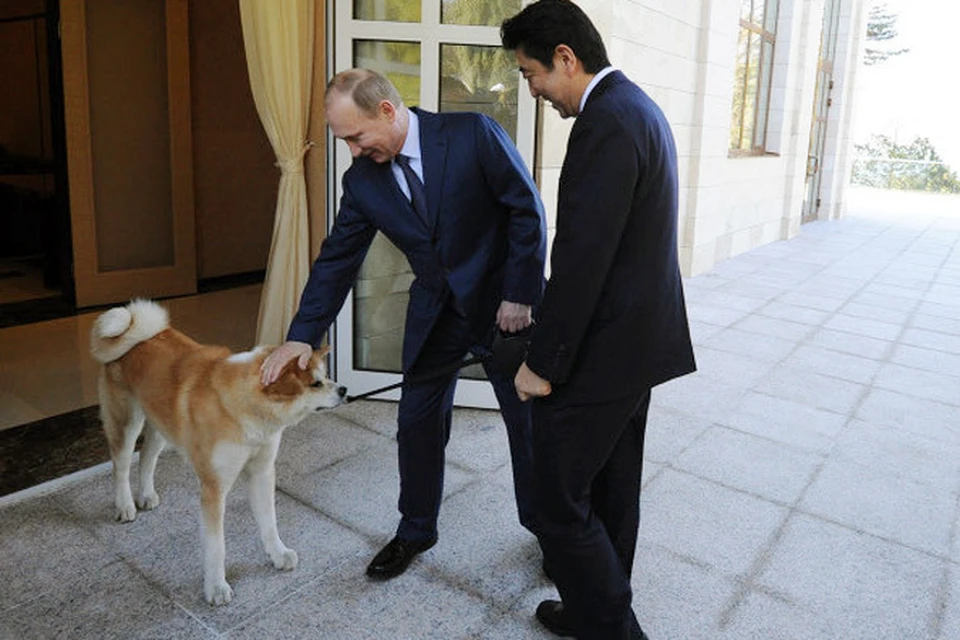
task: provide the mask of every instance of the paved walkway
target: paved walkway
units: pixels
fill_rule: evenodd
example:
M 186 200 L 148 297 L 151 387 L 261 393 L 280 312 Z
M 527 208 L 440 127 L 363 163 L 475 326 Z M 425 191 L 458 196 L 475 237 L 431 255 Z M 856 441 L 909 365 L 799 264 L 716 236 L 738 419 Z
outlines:
M 652 640 L 960 639 L 960 256 L 960 199 L 860 194 L 852 214 L 843 221 L 805 225 L 801 236 L 733 258 L 686 282 L 700 372 L 655 389 L 647 442 L 641 531 L 634 580 L 634 608 Z M 237 595 L 228 607 L 211 608 L 202 601 L 195 481 L 177 454 L 162 457 L 158 474 L 161 507 L 126 526 L 113 523 L 108 468 L 100 467 L 45 488 L 0 499 L 0 638 L 393 638 L 486 639 L 549 638 L 531 617 L 536 602 L 556 592 L 540 575 L 537 543 L 516 523 L 505 435 L 497 413 L 462 409 L 455 416 L 439 542 L 397 580 L 371 584 L 363 575 L 366 562 L 394 530 L 397 488 L 393 403 L 365 402 L 339 409 L 286 432 L 278 467 L 280 535 L 300 554 L 301 566 L 291 574 L 273 571 L 260 550 L 242 486 L 235 489 L 228 506 L 228 575 Z

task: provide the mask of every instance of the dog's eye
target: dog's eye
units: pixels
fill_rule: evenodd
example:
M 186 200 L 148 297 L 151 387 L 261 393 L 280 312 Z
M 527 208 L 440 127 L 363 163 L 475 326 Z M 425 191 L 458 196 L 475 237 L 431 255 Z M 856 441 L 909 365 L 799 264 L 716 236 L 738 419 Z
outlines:
M 315 388 L 319 388 L 323 385 L 323 381 L 321 380 L 316 380 L 318 381 L 314 381 L 311 385 L 311 387 Z

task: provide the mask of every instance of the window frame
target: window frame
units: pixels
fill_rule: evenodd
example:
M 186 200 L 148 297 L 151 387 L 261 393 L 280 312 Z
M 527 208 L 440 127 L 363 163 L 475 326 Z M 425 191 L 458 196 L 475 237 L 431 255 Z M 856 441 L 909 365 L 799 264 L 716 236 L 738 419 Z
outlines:
M 740 70 L 735 64 L 734 75 L 733 104 L 731 108 L 731 123 L 728 141 L 728 157 L 750 157 L 771 155 L 769 141 L 770 121 L 777 36 L 777 26 L 780 16 L 780 0 L 751 0 L 749 16 L 745 18 L 741 12 L 737 34 L 739 56 L 740 41 L 747 36 L 747 56 L 741 80 Z M 750 38 L 760 38 L 756 86 L 751 91 L 750 82 L 751 64 L 753 60 L 750 56 Z M 747 127 L 746 116 L 750 103 L 753 107 L 753 121 L 750 130 L 750 148 L 743 148 L 744 134 Z M 735 122 L 737 96 L 743 97 L 739 114 L 739 122 Z M 730 140 L 736 130 L 739 143 L 736 147 L 730 146 Z M 758 19 L 757 4 L 762 3 L 762 13 Z M 762 130 L 762 139 L 757 140 L 758 130 Z M 766 18 L 771 15 L 771 8 L 773 17 L 769 22 Z M 766 26 L 772 26 L 774 31 L 767 30 Z

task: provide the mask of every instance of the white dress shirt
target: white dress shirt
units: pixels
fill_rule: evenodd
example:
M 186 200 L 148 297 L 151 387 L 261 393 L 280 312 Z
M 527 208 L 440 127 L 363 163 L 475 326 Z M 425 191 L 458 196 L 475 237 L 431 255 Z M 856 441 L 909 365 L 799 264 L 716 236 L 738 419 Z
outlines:
M 615 70 L 613 66 L 607 66 L 601 70 L 595 75 L 587 86 L 581 98 L 579 106 L 578 114 L 582 111 L 590 94 L 596 85 L 607 75 Z
M 415 112 L 408 110 L 409 120 L 407 135 L 399 154 L 410 158 L 410 166 L 424 184 L 422 156 L 419 135 L 419 119 Z M 395 180 L 409 201 L 411 194 L 402 170 L 396 162 L 392 159 L 391 167 Z

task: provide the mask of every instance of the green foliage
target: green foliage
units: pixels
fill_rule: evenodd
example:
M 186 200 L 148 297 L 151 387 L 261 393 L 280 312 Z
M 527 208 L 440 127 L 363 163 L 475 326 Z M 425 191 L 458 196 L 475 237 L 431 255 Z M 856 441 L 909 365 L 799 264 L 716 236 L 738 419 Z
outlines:
M 917 190 L 941 193 L 960 193 L 960 181 L 956 172 L 951 170 L 937 153 L 929 139 L 919 137 L 907 144 L 898 144 L 887 135 L 874 135 L 867 143 L 854 145 L 858 157 L 854 163 L 851 180 L 853 184 L 875 187 L 905 190 Z
M 888 43 L 899 36 L 896 26 L 898 15 L 889 11 L 885 4 L 878 4 L 871 7 L 868 21 L 866 38 L 869 43 Z M 883 62 L 892 57 L 907 53 L 910 49 L 894 49 L 881 45 L 878 49 L 868 45 L 865 50 L 864 65 L 872 66 Z
M 442 21 L 447 24 L 474 25 L 484 25 L 499 26 L 502 21 L 520 11 L 521 7 L 521 0 L 442 0 Z
M 516 140 L 516 122 L 519 76 L 513 54 L 497 46 L 442 44 L 441 49 L 441 84 L 440 111 L 445 112 L 466 110 L 484 113 L 498 121 L 512 138 Z M 522 6 L 520 0 L 442 0 L 442 23 L 449 24 L 497 26 L 505 19 L 518 12 Z

